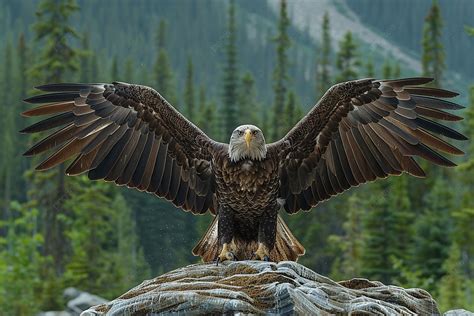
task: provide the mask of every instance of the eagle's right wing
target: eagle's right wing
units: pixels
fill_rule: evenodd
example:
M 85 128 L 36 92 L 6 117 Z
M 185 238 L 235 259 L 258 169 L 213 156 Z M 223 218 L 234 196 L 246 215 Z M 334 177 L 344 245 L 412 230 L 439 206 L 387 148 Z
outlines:
M 112 84 L 51 84 L 38 87 L 37 89 L 51 93 L 34 96 L 25 100 L 27 103 L 44 104 L 25 112 L 24 116 L 54 115 L 22 130 L 25 133 L 34 133 L 61 127 L 28 150 L 24 155 L 31 156 L 53 149 L 53 153 L 36 168 L 40 170 L 49 169 L 71 158 L 76 158 L 65 171 L 69 175 L 76 175 L 86 172 L 91 180 L 101 179 L 152 193 L 170 200 L 175 206 L 197 213 L 204 213 L 209 209 L 214 212 L 214 179 L 210 164 L 211 155 L 208 149 L 214 142 L 184 117 L 153 89 L 144 86 L 121 83 Z
M 465 140 L 466 137 L 452 129 L 433 120 L 457 121 L 463 118 L 444 111 L 461 109 L 459 105 L 442 99 L 456 96 L 458 94 L 445 90 L 420 86 L 432 80 L 428 78 L 407 78 L 394 80 L 379 80 L 365 79 L 346 82 L 335 85 L 327 92 L 313 109 L 280 141 L 269 145 L 269 150 L 283 153 L 280 163 L 280 198 L 285 200 L 285 210 L 293 214 L 301 209 L 306 210 L 325 200 L 354 186 L 391 175 L 400 175 L 403 171 L 416 176 L 424 176 L 424 172 L 414 159 L 416 155 L 439 165 L 452 166 L 455 164 L 436 151 L 458 155 L 463 154 L 460 150 L 436 135 L 441 135 L 452 139 Z

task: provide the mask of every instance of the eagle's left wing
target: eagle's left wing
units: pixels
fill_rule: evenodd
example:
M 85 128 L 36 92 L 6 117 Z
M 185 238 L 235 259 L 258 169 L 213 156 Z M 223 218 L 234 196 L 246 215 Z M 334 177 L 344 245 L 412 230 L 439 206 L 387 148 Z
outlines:
M 433 120 L 457 121 L 463 118 L 444 111 L 462 109 L 459 105 L 439 98 L 453 97 L 458 94 L 445 90 L 420 86 L 432 80 L 428 78 L 405 78 L 407 79 L 377 81 L 370 79 L 357 80 L 338 84 L 329 89 L 319 102 L 282 140 L 268 145 L 271 149 L 282 153 L 280 163 L 280 198 L 285 200 L 285 210 L 293 214 L 301 209 L 308 210 L 320 202 L 359 184 L 393 175 L 399 175 L 404 172 L 421 177 L 425 176 L 424 171 L 412 157 L 419 156 L 437 165 L 454 166 L 455 164 L 434 150 L 456 155 L 460 155 L 464 153 L 434 134 L 465 141 L 466 137 L 452 129 Z
M 36 88 L 50 93 L 34 96 L 24 101 L 42 105 L 22 113 L 26 116 L 50 116 L 26 128 L 21 132 L 32 133 L 54 130 L 51 134 L 28 150 L 25 154 L 30 157 L 52 149 L 52 154 L 36 168 L 40 170 L 51 168 L 71 158 L 75 158 L 66 170 L 67 175 L 75 175 L 87 172 L 88 177 L 93 180 L 100 179 L 151 193 L 169 200 L 176 206 L 194 213 L 214 212 L 216 208 L 214 204 L 214 179 L 210 164 L 211 156 L 209 149 L 215 142 L 178 112 L 157 91 L 145 86 L 116 82 L 112 84 L 80 84 L 72 83 L 44 85 Z

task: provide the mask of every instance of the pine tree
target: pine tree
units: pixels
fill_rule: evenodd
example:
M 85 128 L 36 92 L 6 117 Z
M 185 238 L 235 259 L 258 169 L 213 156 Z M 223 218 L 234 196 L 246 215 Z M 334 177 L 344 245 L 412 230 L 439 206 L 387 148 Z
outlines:
M 391 210 L 386 207 L 386 193 L 387 183 L 374 182 L 364 189 L 368 197 L 365 202 L 366 208 L 366 213 L 362 220 L 363 224 L 363 245 L 361 258 L 362 264 L 362 275 L 365 277 L 379 280 L 384 283 L 389 283 L 393 275 L 392 264 L 390 258 L 395 255 L 390 244 L 391 240 L 387 234 L 390 230 L 392 226 Z
M 439 297 L 438 301 L 440 308 L 440 310 L 444 312 L 453 309 L 469 308 L 466 305 L 466 278 L 462 270 L 461 263 L 461 252 L 459 247 L 455 242 L 450 246 L 449 256 L 443 264 L 443 269 L 446 274 L 441 279 L 439 285 Z
M 450 244 L 451 226 L 450 212 L 453 204 L 453 192 L 446 190 L 448 180 L 441 177 L 436 177 L 433 184 L 428 193 L 423 196 L 424 208 L 421 215 L 418 215 L 414 224 L 414 247 L 412 247 L 413 266 L 420 271 L 423 278 L 432 280 L 428 286 L 427 290 L 434 290 L 436 282 L 445 274 L 442 268 L 443 262 L 447 259 Z
M 207 126 L 204 130 L 208 131 L 209 135 L 215 139 L 217 136 L 219 131 L 216 127 L 217 123 L 217 107 L 215 101 L 211 100 L 206 106 L 205 110 L 203 114 L 203 120 Z
M 63 163 L 58 168 L 42 173 L 28 171 L 28 181 L 31 186 L 28 197 L 33 200 L 37 200 L 37 207 L 42 212 L 40 228 L 44 236 L 44 243 L 42 249 L 43 254 L 47 259 L 41 269 L 41 284 L 42 308 L 46 310 L 60 309 L 61 292 L 62 288 L 61 279 L 66 263 L 69 246 L 65 233 L 66 228 L 70 214 L 64 207 L 64 202 L 72 192 L 68 190 L 67 184 L 75 180 L 66 181 Z M 36 13 L 37 20 L 33 26 L 37 43 L 43 49 L 38 53 L 39 58 L 37 63 L 33 65 L 29 73 L 34 80 L 33 85 L 47 82 L 65 82 L 78 68 L 79 51 L 75 49 L 69 44 L 70 40 L 79 37 L 71 26 L 68 19 L 79 9 L 74 0 L 57 1 L 53 0 L 42 0 L 38 5 L 38 9 Z M 36 164 L 38 159 L 33 159 L 31 163 Z
M 111 75 L 111 80 L 115 81 L 119 81 L 120 79 L 118 64 L 117 58 L 115 55 L 112 60 L 111 69 L 110 71 Z
M 208 133 L 203 127 L 206 123 L 203 116 L 207 108 L 207 103 L 205 86 L 201 85 L 200 84 L 198 98 L 198 103 L 197 107 L 198 111 L 197 120 L 196 120 L 198 127 L 200 127 L 204 132 Z
M 30 59 L 30 52 L 23 33 L 21 33 L 18 41 L 16 53 L 17 59 L 17 83 L 15 84 L 18 89 L 16 100 L 18 100 L 17 109 L 15 112 L 22 112 L 27 109 L 28 105 L 25 103 L 19 101 L 26 98 L 29 85 L 28 68 L 31 62 Z M 16 194 L 12 194 L 16 200 L 25 197 L 29 188 L 29 183 L 25 181 L 25 177 L 14 177 L 14 188 L 22 188 L 20 189 L 15 189 Z M 23 149 L 27 147 L 28 138 L 24 137 L 19 137 L 17 134 L 15 141 L 17 143 L 16 148 L 16 156 L 19 157 Z M 15 164 L 17 168 L 14 172 L 17 174 L 23 174 L 26 168 L 26 161 L 22 164 Z M 19 115 L 16 115 L 16 126 L 22 126 L 24 118 Z
M 78 69 L 78 52 L 68 43 L 69 39 L 79 37 L 69 24 L 69 17 L 79 9 L 74 0 L 67 0 L 59 2 L 54 0 L 44 0 L 39 3 L 37 14 L 37 21 L 34 25 L 36 40 L 41 43 L 43 48 L 40 54 L 39 62 L 33 66 L 31 73 L 37 83 L 43 82 L 64 82 L 70 74 Z M 63 204 L 68 195 L 65 184 L 64 165 L 53 170 L 42 174 L 33 173 L 30 180 L 34 187 L 30 198 L 38 198 L 40 211 L 44 212 L 42 226 L 44 233 L 44 255 L 51 256 L 53 261 L 52 270 L 56 277 L 60 276 L 64 269 L 65 258 L 68 246 L 64 234 L 65 218 L 68 214 L 64 211 Z M 57 280 L 51 278 L 49 284 L 45 281 L 46 287 L 51 286 L 47 291 L 59 291 Z M 46 303 L 46 308 L 56 308 L 53 298 L 52 304 Z M 49 184 L 52 178 L 57 178 L 54 188 Z
M 29 49 L 26 43 L 24 33 L 21 33 L 19 37 L 17 49 L 18 63 L 18 73 L 19 75 L 18 80 L 19 94 L 20 98 L 24 98 L 26 96 L 28 87 L 27 73 L 28 65 Z
M 198 102 L 199 100 L 198 109 L 199 111 L 197 120 L 198 124 L 198 127 L 202 129 L 206 134 L 212 138 L 216 137 L 218 132 L 216 114 L 217 108 L 216 110 L 216 105 L 214 101 L 208 101 L 206 95 L 206 89 L 201 84 L 199 91 L 199 97 Z
M 158 30 L 157 42 L 158 54 L 154 65 L 153 72 L 153 84 L 162 96 L 170 102 L 174 107 L 178 106 L 178 102 L 175 89 L 174 80 L 174 76 L 171 67 L 168 55 L 166 48 L 166 24 L 165 20 L 160 20 Z
M 393 78 L 400 78 L 401 74 L 401 71 L 400 64 L 397 62 L 394 67 L 393 72 Z
M 474 190 L 474 184 L 472 180 L 474 176 L 474 145 L 471 141 L 466 151 L 468 160 L 460 166 L 457 170 L 455 179 L 460 185 L 459 189 L 460 193 L 460 206 L 453 211 L 452 215 L 454 223 L 453 234 L 453 238 L 460 249 L 463 260 L 463 272 L 470 281 L 474 284 L 474 259 L 474 230 L 471 228 L 474 221 L 474 203 L 472 197 L 472 193 Z M 464 128 L 465 134 L 470 139 L 474 139 L 474 86 L 471 86 L 469 93 L 469 105 L 465 112 Z M 474 298 L 469 302 L 474 305 Z
M 239 109 L 238 116 L 238 125 L 245 124 L 251 124 L 258 125 L 259 121 L 258 117 L 259 113 L 259 106 L 256 100 L 255 82 L 251 73 L 247 72 L 242 76 L 239 87 L 238 100 Z
M 13 67 L 12 63 L 13 61 L 13 49 L 10 41 L 8 41 L 5 47 L 5 55 L 3 71 L 3 92 L 2 100 L 4 108 L 1 122 L 4 129 L 1 135 L 2 143 L 0 170 L 0 179 L 1 198 L 3 199 L 1 207 L 3 216 L 3 219 L 8 221 L 11 215 L 10 206 L 15 165 L 14 161 L 15 151 L 15 141 L 16 133 L 13 134 L 16 129 L 14 113 L 11 108 L 9 108 L 13 101 L 12 95 L 15 91 L 12 85 Z
M 192 58 L 188 57 L 185 86 L 184 93 L 185 114 L 189 120 L 193 121 L 195 117 L 194 118 L 195 107 L 195 103 L 194 80 L 194 74 Z
M 366 68 L 366 75 L 368 78 L 372 78 L 375 77 L 375 71 L 373 63 L 371 58 L 370 57 L 367 61 Z
M 319 97 L 323 95 L 331 85 L 331 81 L 330 68 L 331 62 L 330 58 L 331 54 L 331 46 L 330 23 L 329 14 L 326 12 L 323 17 L 322 27 L 320 55 L 317 72 L 317 83 L 316 96 Z
M 97 54 L 93 53 L 90 57 L 90 65 L 89 69 L 90 77 L 92 82 L 104 82 L 107 78 L 106 72 L 104 70 L 106 69 L 102 69 L 102 65 L 99 65 L 98 58 Z
M 42 272 L 41 270 L 48 261 L 41 255 L 40 250 L 43 245 L 43 239 L 42 234 L 37 231 L 36 223 L 40 220 L 40 211 L 35 207 L 36 201 L 30 201 L 23 204 L 13 201 L 10 206 L 16 215 L 15 219 L 5 222 L 0 221 L 0 229 L 8 225 L 8 235 L 4 237 L 0 237 L 0 290 L 2 294 L 0 297 L 0 303 L 2 314 L 5 312 L 9 315 L 19 315 L 23 316 L 35 314 L 39 311 L 41 296 L 38 294 L 37 290 L 43 287 L 43 280 L 38 277 Z M 5 245 L 10 245 L 8 249 Z
M 339 72 L 336 78 L 336 82 L 341 82 L 356 79 L 357 77 L 357 68 L 359 67 L 360 63 L 358 59 L 357 48 L 356 44 L 353 39 L 352 33 L 349 31 L 345 33 L 343 38 L 339 44 L 339 50 L 337 54 L 336 65 Z
M 392 68 L 389 62 L 385 62 L 383 65 L 383 78 L 386 79 L 392 79 Z
M 89 37 L 88 33 L 86 33 L 82 36 L 81 43 L 81 48 L 82 50 L 80 56 L 80 62 L 79 66 L 80 70 L 80 82 L 92 82 L 94 79 L 97 80 L 96 78 L 92 78 L 91 73 L 91 59 L 92 53 L 90 50 Z
M 344 235 L 332 235 L 328 238 L 330 243 L 335 249 L 337 255 L 331 271 L 332 277 L 336 279 L 344 279 L 359 276 L 361 275 L 362 267 L 363 237 L 363 229 L 362 220 L 366 206 L 365 202 L 356 191 L 346 201 L 347 217 L 343 225 Z
M 445 67 L 444 58 L 444 48 L 442 42 L 442 29 L 443 25 L 440 8 L 437 0 L 433 0 L 432 5 L 425 19 L 422 42 L 422 66 L 423 76 L 436 78 L 432 85 L 435 86 L 440 86 L 443 76 L 443 72 Z
M 236 30 L 235 19 L 235 1 L 231 0 L 229 6 L 228 13 L 227 40 L 225 48 L 226 55 L 226 59 L 224 67 L 223 90 L 223 133 L 222 137 L 227 138 L 237 125 L 238 117 L 237 98 L 238 78 L 239 78 L 237 66 Z
M 134 82 L 135 71 L 134 66 L 133 60 L 131 58 L 127 58 L 124 69 L 124 80 L 128 82 Z
M 79 9 L 74 0 L 66 0 L 61 2 L 54 0 L 42 0 L 39 4 L 36 14 L 38 19 L 34 26 L 37 41 L 45 41 L 43 50 L 40 56 L 40 62 L 33 67 L 32 75 L 46 82 L 61 82 L 69 72 L 78 70 L 78 51 L 72 48 L 68 42 L 68 38 L 78 38 L 77 34 L 70 26 L 68 22 L 71 15 Z
M 413 226 L 414 216 L 408 193 L 408 180 L 406 176 L 389 178 L 380 183 L 376 182 L 367 185 L 365 193 L 369 197 L 366 201 L 366 212 L 363 219 L 362 270 L 364 277 L 376 278 L 385 282 L 392 282 L 396 279 L 400 279 L 400 269 L 394 267 L 397 265 L 403 269 L 407 265 L 411 263 L 411 258 L 409 254 L 413 240 L 414 231 Z
M 137 244 L 136 234 L 130 211 L 124 199 L 113 186 L 103 182 L 98 182 L 91 186 L 88 179 L 82 176 L 76 184 L 75 193 L 65 204 L 67 208 L 71 209 L 74 215 L 73 223 L 67 232 L 67 236 L 71 239 L 72 253 L 65 275 L 65 283 L 92 293 L 99 293 L 106 298 L 112 298 L 147 276 L 147 269 L 143 257 L 139 257 L 139 250 Z
M 272 127 L 271 140 L 275 140 L 283 135 L 284 131 L 283 124 L 284 126 L 283 117 L 279 114 L 283 112 L 287 96 L 288 74 L 289 63 L 287 53 L 287 51 L 291 43 L 288 34 L 288 28 L 290 24 L 290 21 L 287 14 L 287 7 L 286 0 L 281 0 L 280 5 L 280 13 L 278 25 L 278 33 L 274 40 L 276 44 L 276 65 L 273 74 L 274 86 L 273 84 L 274 94 L 274 98 Z
M 301 108 L 297 103 L 296 96 L 294 92 L 289 90 L 287 102 L 285 106 L 284 113 L 285 122 L 284 123 L 284 131 L 285 133 L 289 131 L 298 121 L 298 120 L 302 118 L 303 114 Z

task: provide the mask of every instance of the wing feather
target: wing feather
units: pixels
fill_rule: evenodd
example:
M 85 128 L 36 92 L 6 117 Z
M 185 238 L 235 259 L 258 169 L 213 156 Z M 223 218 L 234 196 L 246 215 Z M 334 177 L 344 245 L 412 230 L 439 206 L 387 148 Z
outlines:
M 375 81 L 370 79 L 355 80 L 333 86 L 318 103 L 282 140 L 269 145 L 269 150 L 292 154 L 280 156 L 280 197 L 286 200 L 285 209 L 290 213 L 294 213 L 301 209 L 306 210 L 332 196 L 365 182 L 405 172 L 421 178 L 426 174 L 413 158 L 417 156 L 441 166 L 455 166 L 455 164 L 437 151 L 455 155 L 463 155 L 462 151 L 437 135 L 456 140 L 466 140 L 465 136 L 451 128 L 431 119 L 450 121 L 457 121 L 463 118 L 444 111 L 462 109 L 463 107 L 447 100 L 438 99 L 454 97 L 456 93 L 442 89 L 418 86 L 430 82 L 430 78 L 406 78 L 400 79 Z
M 51 168 L 71 158 L 75 158 L 66 170 L 67 175 L 75 175 L 87 172 L 90 179 L 102 179 L 153 193 L 171 200 L 175 205 L 197 213 L 204 213 L 210 208 L 215 213 L 213 176 L 211 170 L 212 148 L 220 146 L 187 120 L 153 89 L 138 85 L 116 82 L 112 84 L 86 84 L 64 83 L 43 85 L 36 88 L 47 93 L 34 96 L 24 101 L 39 105 L 22 113 L 26 116 L 50 116 L 22 130 L 23 133 L 34 133 L 59 128 L 26 151 L 24 155 L 33 156 L 52 149 L 52 154 L 37 167 L 41 170 Z

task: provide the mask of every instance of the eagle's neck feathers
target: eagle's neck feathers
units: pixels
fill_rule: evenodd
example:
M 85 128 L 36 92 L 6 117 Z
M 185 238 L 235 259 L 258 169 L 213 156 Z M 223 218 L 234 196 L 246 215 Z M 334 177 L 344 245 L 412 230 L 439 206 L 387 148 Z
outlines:
M 251 146 L 248 149 L 245 144 L 240 143 L 236 143 L 230 142 L 228 149 L 228 153 L 229 157 L 232 162 L 236 162 L 247 159 L 258 161 L 262 160 L 266 158 L 267 151 L 266 144 L 262 144 Z

